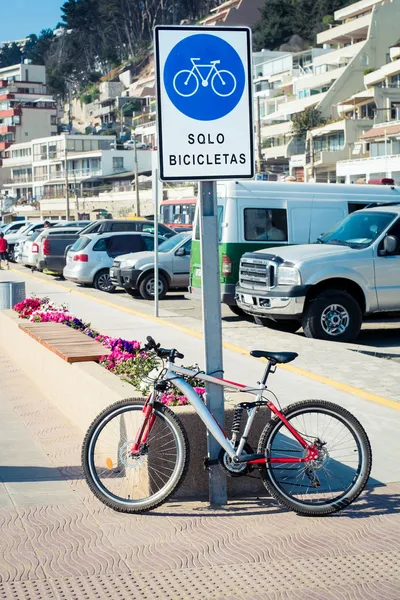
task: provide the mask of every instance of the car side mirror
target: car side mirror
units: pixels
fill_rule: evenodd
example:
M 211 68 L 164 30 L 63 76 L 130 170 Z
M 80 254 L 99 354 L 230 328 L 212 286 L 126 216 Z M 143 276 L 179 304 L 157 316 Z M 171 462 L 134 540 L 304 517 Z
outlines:
M 389 235 L 384 238 L 383 245 L 385 254 L 388 255 L 394 254 L 397 250 L 399 245 L 399 241 L 397 237 L 395 236 Z
M 182 247 L 178 249 L 175 254 L 177 256 L 185 256 L 186 254 L 185 248 L 183 247 Z

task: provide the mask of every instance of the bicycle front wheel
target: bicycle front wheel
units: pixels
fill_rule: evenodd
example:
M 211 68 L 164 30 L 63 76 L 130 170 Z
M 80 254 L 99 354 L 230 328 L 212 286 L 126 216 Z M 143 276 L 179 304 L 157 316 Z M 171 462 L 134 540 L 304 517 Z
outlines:
M 132 448 L 138 432 L 142 426 L 144 418 L 143 410 L 145 399 L 133 400 L 118 401 L 103 411 L 91 424 L 84 440 L 82 451 L 82 461 L 85 477 L 90 489 L 99 500 L 114 510 L 130 513 L 143 512 L 150 510 L 165 502 L 180 484 L 187 470 L 189 449 L 186 434 L 177 416 L 167 407 L 157 402 L 153 405 L 155 419 L 146 442 L 137 454 L 132 454 Z
M 183 70 L 178 72 L 175 76 L 173 80 L 173 86 L 177 94 L 184 97 L 190 97 L 194 95 L 197 91 L 199 87 L 199 79 L 193 71 L 187 70 Z
M 264 485 L 271 495 L 288 508 L 302 514 L 318 516 L 329 514 L 343 509 L 356 499 L 365 487 L 371 470 L 372 458 L 369 440 L 359 421 L 349 412 L 340 406 L 325 401 L 311 400 L 293 404 L 282 411 L 289 423 L 308 443 L 317 445 L 320 449 L 318 459 L 306 462 L 272 462 L 276 460 L 302 458 L 308 453 L 280 419 L 275 418 L 266 426 L 259 440 L 258 452 L 267 454 L 267 465 L 260 471 Z

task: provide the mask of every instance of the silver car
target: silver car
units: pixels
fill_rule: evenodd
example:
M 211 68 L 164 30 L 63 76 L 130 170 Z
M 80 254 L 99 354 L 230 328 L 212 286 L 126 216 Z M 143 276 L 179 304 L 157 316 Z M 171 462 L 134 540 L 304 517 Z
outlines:
M 37 261 L 39 254 L 39 247 L 38 239 L 41 235 L 42 231 L 37 231 L 32 233 L 32 234 L 23 244 L 21 243 L 21 260 L 16 262 L 21 262 L 25 266 L 33 268 L 37 266 Z
M 92 234 L 82 235 L 74 244 L 67 254 L 67 263 L 63 272 L 64 278 L 81 284 L 92 285 L 100 291 L 111 292 L 115 290 L 115 286 L 111 281 L 109 271 L 115 258 L 121 255 L 154 249 L 154 237 L 150 234 L 139 232 L 111 232 L 102 234 Z M 166 238 L 159 237 L 159 244 L 163 242 Z
M 159 273 L 158 290 L 160 300 L 164 297 L 170 288 L 184 288 L 189 286 L 190 260 L 192 237 L 192 233 L 181 233 L 169 239 L 159 246 Z M 153 299 L 155 286 L 154 275 L 154 252 L 139 252 L 117 257 L 112 266 L 110 273 L 112 283 L 125 289 L 128 293 L 133 294 L 136 289 L 144 299 Z

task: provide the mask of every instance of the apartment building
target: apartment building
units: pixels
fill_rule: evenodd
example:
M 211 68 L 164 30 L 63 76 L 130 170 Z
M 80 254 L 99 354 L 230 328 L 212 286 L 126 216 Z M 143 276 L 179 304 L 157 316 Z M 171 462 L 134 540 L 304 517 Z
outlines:
M 370 70 L 378 68 L 390 60 L 390 48 L 398 39 L 398 16 L 400 12 L 400 0 L 362 0 L 335 12 L 335 22 L 340 23 L 317 35 L 317 43 L 323 46 L 321 54 L 313 54 L 311 61 L 296 73 L 286 72 L 286 77 L 279 86 L 284 93 L 268 100 L 273 107 L 262 119 L 262 150 L 267 166 L 277 164 L 282 169 L 286 168 L 297 180 L 320 181 L 336 181 L 335 164 L 338 159 L 348 158 L 352 146 L 365 128 L 370 126 L 368 114 L 365 123 L 348 124 L 344 122 L 310 132 L 307 140 L 293 140 L 291 121 L 294 115 L 311 107 L 316 107 L 327 121 L 335 121 L 341 118 L 340 106 L 343 101 L 364 89 L 364 74 Z
M 52 198 L 65 198 L 67 186 L 71 193 L 77 189 L 88 192 L 99 186 L 103 178 L 111 175 L 129 173 L 133 174 L 135 153 L 128 150 L 115 150 L 116 142 L 115 136 L 63 135 L 37 139 L 25 144 L 14 144 L 10 150 L 10 157 L 4 161 L 6 167 L 11 168 L 11 178 L 4 183 L 4 188 L 12 198 L 36 201 Z M 146 151 L 138 151 L 138 172 L 151 170 L 151 153 Z
M 259 165 L 263 161 L 264 168 L 282 172 L 288 171 L 290 157 L 294 154 L 301 154 L 306 150 L 304 141 L 294 139 L 291 132 L 291 115 L 317 103 L 313 93 L 311 99 L 309 95 L 301 94 L 297 97 L 295 93 L 296 82 L 312 73 L 313 64 L 317 57 L 325 55 L 330 49 L 318 48 L 312 48 L 304 51 L 294 53 L 282 52 L 270 53 L 262 63 L 259 58 L 260 53 L 256 53 L 253 59 L 253 78 L 255 105 L 256 124 L 258 143 L 258 159 Z
M 317 107 L 326 118 L 330 117 L 337 122 L 309 133 L 305 164 L 305 180 L 336 182 L 336 162 L 351 158 L 353 151 L 357 151 L 357 141 L 373 124 L 381 121 L 386 107 L 385 93 L 375 92 L 371 89 L 368 72 L 374 72 L 391 61 L 390 47 L 398 41 L 397 19 L 400 12 L 400 0 L 362 0 L 335 12 L 335 19 L 342 23 L 319 34 L 317 40 L 321 43 L 336 46 L 336 50 L 326 56 L 328 63 L 326 67 L 332 67 L 332 58 L 337 59 L 337 67 L 333 72 L 339 75 L 332 84 L 324 97 Z M 365 92 L 365 85 L 371 90 Z M 332 73 L 328 68 L 327 74 Z
M 52 96 L 47 93 L 45 67 L 26 63 L 20 64 L 0 69 L 0 167 L 2 160 L 8 156 L 9 149 L 12 144 L 28 142 L 36 137 L 57 135 L 57 117 L 56 104 Z
M 390 49 L 390 55 L 393 60 L 372 72 L 364 76 L 365 90 L 344 101 L 341 108 L 345 115 L 355 119 L 366 115 L 370 117 L 369 126 L 364 129 L 355 144 L 351 155 L 337 163 L 337 171 L 338 181 L 348 183 L 365 180 L 367 182 L 372 179 L 392 178 L 400 184 L 400 41 Z

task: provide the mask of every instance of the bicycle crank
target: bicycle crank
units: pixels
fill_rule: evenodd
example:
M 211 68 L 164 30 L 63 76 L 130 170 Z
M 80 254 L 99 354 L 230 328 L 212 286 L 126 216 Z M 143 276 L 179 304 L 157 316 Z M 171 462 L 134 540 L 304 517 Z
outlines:
M 222 449 L 219 454 L 218 460 L 220 464 L 230 477 L 240 477 L 248 474 L 253 468 L 253 467 L 244 462 L 238 463 L 234 463 L 227 453 Z M 244 449 L 245 454 L 253 454 L 253 449 L 249 444 L 245 444 Z

